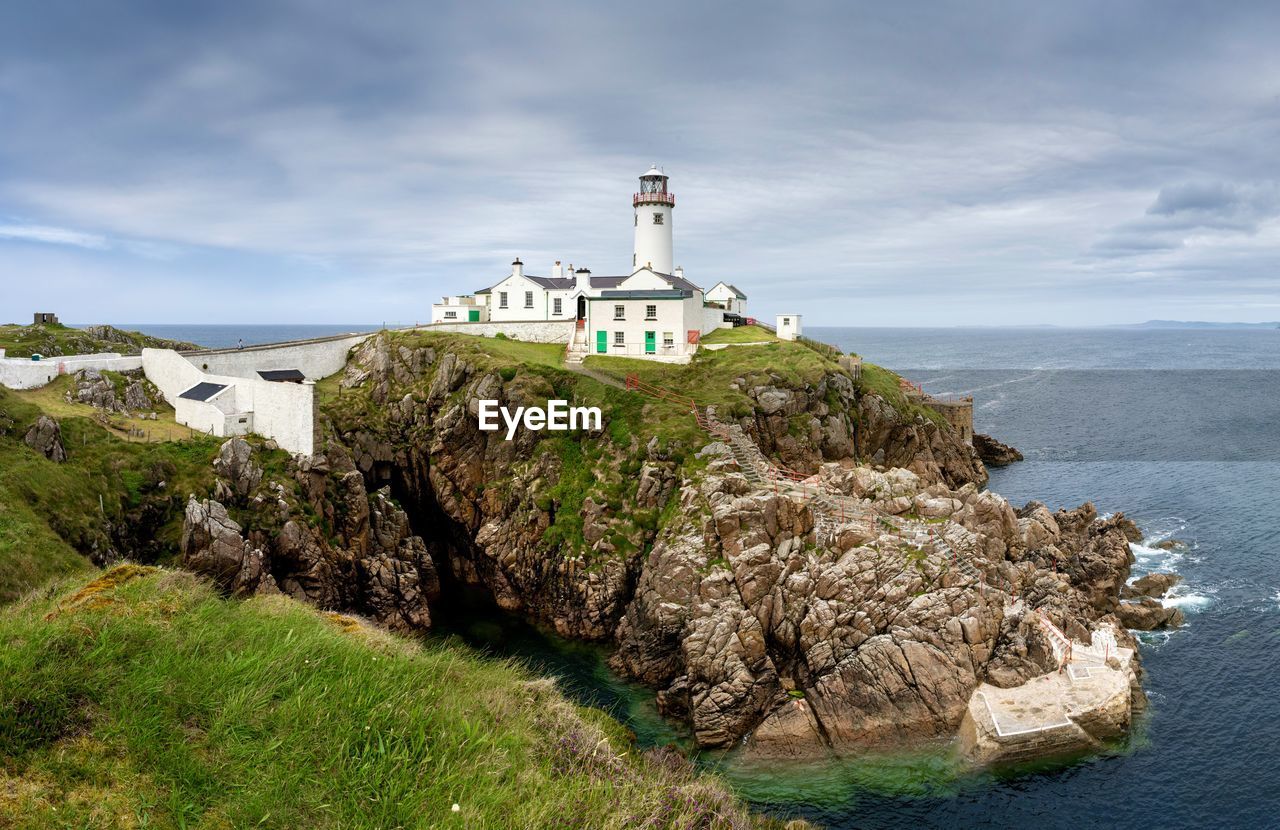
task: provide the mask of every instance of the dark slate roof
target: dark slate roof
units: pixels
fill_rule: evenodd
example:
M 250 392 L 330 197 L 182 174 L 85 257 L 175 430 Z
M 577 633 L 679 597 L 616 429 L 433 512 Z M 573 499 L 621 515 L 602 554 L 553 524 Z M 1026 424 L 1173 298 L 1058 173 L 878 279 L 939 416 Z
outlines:
M 258 371 L 259 376 L 264 380 L 278 382 L 300 382 L 306 379 L 304 373 L 296 369 L 287 369 L 283 370 L 262 370 Z
M 599 277 L 592 277 L 590 282 L 592 287 L 604 289 L 609 288 L 615 288 L 628 278 L 625 276 L 601 276 Z
M 652 289 L 648 290 L 603 290 L 599 298 L 588 298 L 591 299 L 685 299 L 692 296 L 692 292 L 685 290 L 659 289 Z
M 483 288 L 472 293 L 477 296 L 480 295 L 487 295 L 491 294 L 491 288 Z
M 570 277 L 562 277 L 558 278 L 550 277 L 541 277 L 524 274 L 525 278 L 547 289 L 572 289 L 576 283 L 574 278 Z
M 223 390 L 227 388 L 227 385 L 208 382 L 201 382 L 187 390 L 179 395 L 180 398 L 196 401 L 204 402 L 210 399 Z

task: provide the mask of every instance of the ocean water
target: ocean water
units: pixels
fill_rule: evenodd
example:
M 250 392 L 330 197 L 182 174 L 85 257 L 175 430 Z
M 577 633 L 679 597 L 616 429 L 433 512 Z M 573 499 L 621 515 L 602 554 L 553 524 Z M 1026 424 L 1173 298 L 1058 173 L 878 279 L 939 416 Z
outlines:
M 208 348 L 233 348 L 242 342 L 245 346 L 333 335 L 337 334 L 375 331 L 384 326 L 382 322 L 372 323 L 332 324 L 160 324 L 112 323 L 116 328 L 137 331 L 157 337 L 192 343 Z M 413 323 L 387 323 L 386 326 L 409 325 Z M 70 325 L 81 326 L 86 324 L 76 323 Z
M 1144 530 L 1136 571 L 1175 570 L 1186 578 L 1170 600 L 1187 613 L 1187 625 L 1171 633 L 1143 635 L 1141 648 L 1151 709 L 1132 740 L 1103 756 L 994 774 L 964 774 L 942 753 L 871 755 L 819 766 L 749 768 L 730 758 L 702 757 L 759 808 L 782 816 L 803 816 L 829 828 L 1111 827 L 1228 828 L 1280 827 L 1280 502 L 1280 331 L 1064 329 L 809 329 L 806 333 L 900 372 L 935 392 L 975 396 L 975 428 L 1021 448 L 1028 460 L 992 473 L 990 487 L 1018 505 L 1035 498 L 1056 509 L 1092 500 L 1101 512 L 1124 511 Z M 507 617 L 475 612 L 454 614 L 445 632 L 498 655 L 516 657 L 560 679 L 564 689 L 579 701 L 605 709 L 628 724 L 643 745 L 685 740 L 680 730 L 657 716 L 650 691 L 610 674 L 603 648 L 566 642 Z M 218 327 L 138 326 L 149 333 L 217 346 L 377 328 L 355 325 L 330 327 Z M 1185 550 L 1165 551 L 1155 546 L 1167 538 L 1186 542 Z

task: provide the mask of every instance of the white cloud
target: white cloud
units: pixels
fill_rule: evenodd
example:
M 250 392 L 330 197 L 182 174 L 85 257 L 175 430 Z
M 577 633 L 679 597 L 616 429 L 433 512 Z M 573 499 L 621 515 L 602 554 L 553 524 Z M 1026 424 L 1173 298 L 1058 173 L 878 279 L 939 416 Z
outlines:
M 110 247 L 108 240 L 103 235 L 82 232 L 63 228 L 38 225 L 28 225 L 9 224 L 0 226 L 0 239 L 36 242 L 59 245 L 64 245 L 97 250 L 104 250 Z

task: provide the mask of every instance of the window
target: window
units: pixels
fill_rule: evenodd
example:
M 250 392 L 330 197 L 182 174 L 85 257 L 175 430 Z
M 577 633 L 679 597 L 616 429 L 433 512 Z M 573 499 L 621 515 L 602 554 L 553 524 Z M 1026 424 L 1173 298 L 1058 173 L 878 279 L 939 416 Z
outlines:
M 654 212 L 653 215 L 653 225 L 660 225 L 664 224 L 664 214 L 660 212 Z
M 635 226 L 639 227 L 638 226 L 638 212 L 635 216 Z
M 525 299 L 524 306 L 526 309 L 530 309 L 534 307 L 533 296 L 534 296 L 532 291 L 525 291 Z
M 443 316 L 447 319 L 456 319 L 457 315 L 455 311 L 446 311 Z
M 636 266 L 637 262 L 638 255 L 634 253 L 633 254 L 633 267 Z
M 784 317 L 783 319 L 782 317 L 782 322 L 783 326 L 789 326 L 790 324 L 790 319 L 786 317 Z
M 615 305 L 614 314 L 614 320 L 621 320 L 625 319 L 625 305 Z
M 553 298 L 553 314 L 559 316 L 557 315 L 562 315 L 563 311 L 562 312 L 563 307 L 562 298 Z
M 614 346 L 625 346 L 625 336 L 623 331 L 614 331 Z
M 508 308 L 508 295 L 506 291 L 502 292 L 499 292 L 499 308 L 503 309 Z
M 645 318 L 647 320 L 656 320 L 657 305 L 646 305 Z
M 674 332 L 663 332 L 663 349 L 669 349 L 674 347 Z

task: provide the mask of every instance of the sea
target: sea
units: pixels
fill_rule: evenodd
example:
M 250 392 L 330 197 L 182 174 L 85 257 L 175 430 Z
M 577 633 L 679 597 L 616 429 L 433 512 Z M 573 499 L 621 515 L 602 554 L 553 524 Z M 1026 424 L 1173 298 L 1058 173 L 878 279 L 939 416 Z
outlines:
M 810 328 L 805 333 L 899 372 L 932 392 L 974 396 L 976 429 L 1021 449 L 1027 460 L 992 472 L 989 487 L 1019 506 L 1034 498 L 1054 509 L 1092 501 L 1101 513 L 1123 512 L 1138 524 L 1145 538 L 1133 546 L 1136 573 L 1173 570 L 1185 578 L 1167 601 L 1183 609 L 1188 623 L 1174 631 L 1140 635 L 1150 707 L 1131 739 L 1099 756 L 977 774 L 956 766 L 944 751 L 865 755 L 820 765 L 751 767 L 728 755 L 698 755 L 698 763 L 717 771 L 756 808 L 783 817 L 802 817 L 827 828 L 1105 828 L 1129 826 L 1247 828 L 1280 827 L 1280 426 L 1280 330 L 984 328 Z M 604 648 L 567 641 L 491 611 L 453 614 L 445 632 L 499 656 L 521 658 L 536 671 L 557 676 L 566 692 L 583 704 L 601 707 L 627 724 L 643 745 L 686 742 L 689 736 L 657 715 L 652 693 L 609 672 Z M 142 326 L 136 328 L 161 336 L 221 346 L 378 328 L 374 326 Z M 1186 545 L 1170 551 L 1158 546 L 1169 539 Z

